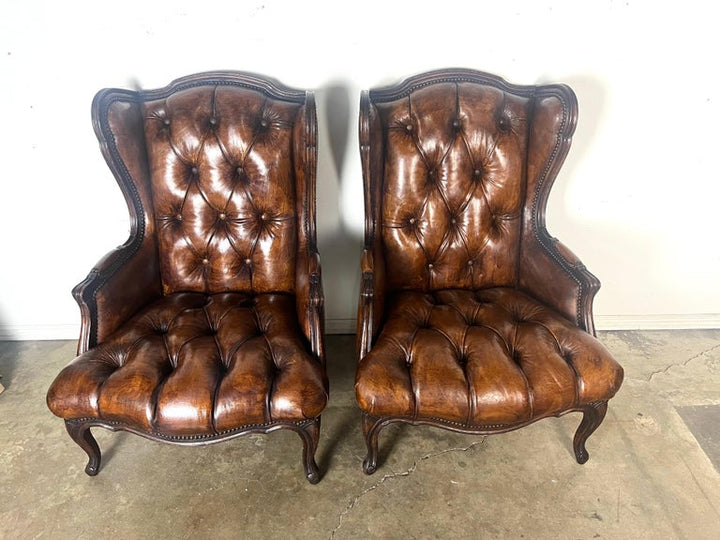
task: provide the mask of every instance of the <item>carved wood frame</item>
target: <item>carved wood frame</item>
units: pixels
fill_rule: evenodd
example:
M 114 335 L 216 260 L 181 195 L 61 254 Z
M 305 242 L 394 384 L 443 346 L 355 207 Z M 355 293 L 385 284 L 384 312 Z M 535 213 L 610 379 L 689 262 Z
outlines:
M 89 459 L 85 469 L 86 474 L 93 476 L 97 475 L 100 469 L 101 459 L 101 451 L 91 432 L 92 427 L 101 427 L 114 431 L 124 431 L 133 433 L 147 439 L 182 446 L 198 446 L 212 444 L 236 438 L 251 433 L 261 433 L 265 434 L 282 429 L 287 429 L 295 432 L 301 437 L 303 444 L 303 464 L 306 477 L 310 483 L 315 484 L 321 479 L 320 472 L 314 457 L 318 445 L 321 420 L 317 417 L 309 420 L 296 422 L 272 422 L 243 426 L 213 435 L 170 436 L 155 432 L 146 432 L 125 424 L 91 418 L 69 419 L 65 421 L 66 428 L 70 436 L 87 454 Z

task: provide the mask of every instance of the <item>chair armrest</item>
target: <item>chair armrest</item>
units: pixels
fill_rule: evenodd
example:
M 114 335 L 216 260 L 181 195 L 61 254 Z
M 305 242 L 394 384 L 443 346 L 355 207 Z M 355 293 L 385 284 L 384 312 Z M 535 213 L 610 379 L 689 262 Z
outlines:
M 579 327 L 595 336 L 592 308 L 594 297 L 600 286 L 599 280 L 585 267 L 577 256 L 557 239 L 545 234 L 539 234 L 533 242 L 526 242 L 521 257 L 520 286 L 553 308 Z
M 313 353 L 319 358 L 324 366 L 325 362 L 324 339 L 324 298 L 320 257 L 316 251 L 312 251 L 301 258 L 298 269 L 297 292 L 297 314 L 300 325 L 309 342 Z
M 148 241 L 138 247 L 132 240 L 106 254 L 93 268 L 85 279 L 73 288 L 72 293 L 80 308 L 81 314 L 81 329 L 78 344 L 78 355 L 102 342 L 131 316 L 143 306 L 162 295 L 160 276 L 154 244 Z
M 362 360 L 371 349 L 383 317 L 384 303 L 384 288 L 380 280 L 382 274 L 376 270 L 374 258 L 371 250 L 365 249 L 361 257 L 361 271 L 360 296 L 358 306 L 357 341 L 357 349 L 358 359 Z

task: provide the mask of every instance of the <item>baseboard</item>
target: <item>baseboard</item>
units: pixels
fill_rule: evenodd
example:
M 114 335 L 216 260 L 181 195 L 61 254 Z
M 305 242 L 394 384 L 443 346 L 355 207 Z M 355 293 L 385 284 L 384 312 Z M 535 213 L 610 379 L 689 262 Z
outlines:
M 597 330 L 648 330 L 671 329 L 720 329 L 720 313 L 714 314 L 665 314 L 633 315 L 596 315 L 594 319 Z
M 595 315 L 596 330 L 645 330 L 668 329 L 720 329 L 720 313 L 712 314 L 622 315 Z M 71 324 L 58 324 L 54 325 L 0 325 L 0 341 L 49 340 L 77 340 L 79 335 L 79 325 Z M 356 320 L 352 318 L 333 318 L 326 319 L 325 330 L 327 334 L 353 334 L 356 330 Z
M 42 340 L 77 340 L 80 332 L 79 324 L 58 324 L 54 325 L 0 325 L 0 341 L 19 341 Z
M 325 324 L 325 334 L 355 334 L 357 327 L 357 320 L 353 318 L 351 319 L 326 319 Z

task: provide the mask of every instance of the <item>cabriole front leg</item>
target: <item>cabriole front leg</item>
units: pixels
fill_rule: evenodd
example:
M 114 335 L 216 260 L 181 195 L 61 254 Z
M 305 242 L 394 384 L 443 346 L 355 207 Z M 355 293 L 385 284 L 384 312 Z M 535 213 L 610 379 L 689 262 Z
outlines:
M 320 472 L 317 464 L 315 460 L 315 453 L 317 449 L 319 441 L 320 423 L 320 416 L 312 422 L 297 431 L 303 440 L 303 463 L 307 480 L 312 484 L 317 484 L 320 480 Z
M 583 411 L 583 418 L 575 434 L 573 442 L 574 451 L 578 464 L 584 464 L 589 459 L 589 455 L 585 447 L 585 444 L 589 436 L 597 429 L 604 419 L 607 409 L 607 401 L 595 403 L 586 406 Z
M 364 413 L 362 415 L 362 427 L 367 449 L 367 455 L 363 462 L 363 471 L 369 475 L 373 474 L 377 469 L 378 449 L 378 435 L 381 428 L 381 424 L 380 420 L 374 418 Z
M 66 428 L 71 438 L 87 453 L 89 460 L 85 470 L 86 474 L 90 476 L 94 476 L 98 474 L 101 460 L 101 453 L 99 447 L 90 430 L 91 425 L 86 422 L 81 421 L 65 420 Z

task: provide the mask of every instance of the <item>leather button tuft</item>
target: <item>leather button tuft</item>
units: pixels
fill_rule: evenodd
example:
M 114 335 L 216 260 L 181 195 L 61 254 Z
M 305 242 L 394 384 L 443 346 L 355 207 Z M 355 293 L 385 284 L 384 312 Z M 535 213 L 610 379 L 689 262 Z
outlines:
M 210 262 L 209 259 L 205 258 L 203 259 L 202 260 L 202 264 L 208 266 Z
M 191 169 L 191 173 L 194 175 L 197 175 L 198 173 L 198 168 L 195 166 L 194 165 Z
M 454 225 L 455 224 L 457 223 L 457 220 L 454 216 L 452 219 L 451 217 L 450 223 Z
M 179 213 L 175 215 L 175 220 L 177 221 L 181 221 L 183 220 L 183 216 Z
M 460 128 L 460 122 L 458 119 L 454 119 L 452 123 L 452 127 L 457 130 Z
M 427 265 L 427 269 L 430 270 L 432 270 L 434 268 L 434 264 L 432 263 L 428 263 Z
M 411 224 L 412 225 L 416 223 L 416 219 L 413 217 L 412 217 L 408 220 L 409 224 Z
M 498 127 L 501 132 L 506 133 L 511 130 L 511 120 L 508 115 L 504 113 L 497 119 L 497 123 Z
M 169 118 L 165 118 L 163 121 L 163 123 L 165 126 L 169 126 L 170 124 L 171 123 Z
M 250 258 L 246 258 L 244 261 L 245 265 L 250 266 L 252 264 L 252 260 Z
M 471 260 L 470 259 L 467 263 L 467 265 L 472 267 L 474 264 L 475 263 Z
M 211 117 L 209 120 L 209 123 L 214 126 L 215 125 L 217 124 L 217 119 L 215 117 Z
M 405 128 L 407 132 L 411 132 L 413 131 L 413 127 L 412 124 L 407 124 L 405 127 Z
M 264 119 L 263 118 L 260 122 L 260 126 L 264 128 L 268 126 L 268 121 Z
M 474 172 L 474 176 L 476 177 L 480 177 L 481 175 L 481 170 L 479 169 L 475 169 Z
M 236 169 L 236 173 L 239 175 L 243 175 L 244 173 L 244 168 L 242 166 L 238 166 Z
M 226 220 L 226 216 L 227 217 L 225 213 L 220 213 L 218 216 L 219 219 L 223 221 Z

